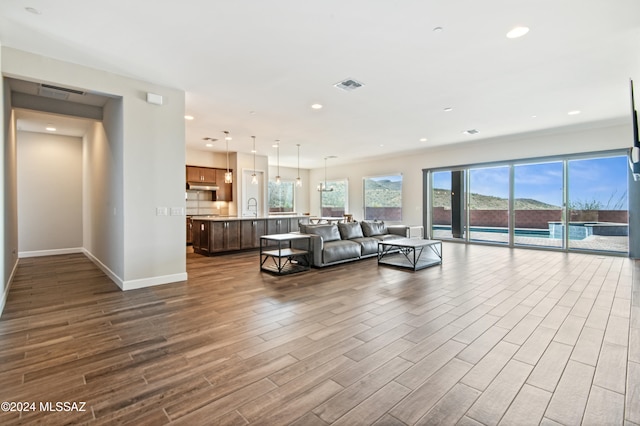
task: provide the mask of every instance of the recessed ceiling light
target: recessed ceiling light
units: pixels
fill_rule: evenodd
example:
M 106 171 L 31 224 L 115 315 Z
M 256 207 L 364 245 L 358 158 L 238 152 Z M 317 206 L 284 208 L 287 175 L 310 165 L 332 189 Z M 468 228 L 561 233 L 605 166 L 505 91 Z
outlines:
M 422 138 L 421 137 L 420 142 L 426 142 L 427 140 L 427 138 Z
M 25 7 L 25 10 L 30 13 L 38 15 L 42 14 L 40 13 L 42 12 L 37 9 L 32 7 Z
M 475 129 L 471 129 L 461 132 L 464 134 L 470 135 L 474 135 L 479 133 L 479 131 Z
M 438 33 L 443 31 L 443 28 L 438 26 L 438 27 L 433 28 L 433 32 L 437 32 Z
M 188 115 L 186 115 L 183 117 L 187 120 L 194 120 L 194 116 Z
M 515 27 L 509 31 L 506 35 L 506 37 L 512 39 L 521 37 L 525 35 L 529 32 L 529 27 L 519 26 Z
M 445 110 L 443 111 L 448 112 L 450 112 L 454 109 L 451 107 L 447 107 L 443 109 Z
M 531 118 L 537 118 L 537 115 L 532 115 Z
M 204 146 L 209 147 L 213 147 L 213 144 L 209 143 L 208 143 Z
M 572 110 L 574 111 L 570 111 L 569 110 L 568 115 L 577 115 L 581 113 L 581 111 L 579 110 Z
M 311 107 L 313 109 L 322 109 L 323 107 L 323 105 L 316 103 L 314 104 L 312 104 Z
M 47 131 L 54 132 L 57 130 L 57 129 L 51 125 L 49 125 L 45 128 Z

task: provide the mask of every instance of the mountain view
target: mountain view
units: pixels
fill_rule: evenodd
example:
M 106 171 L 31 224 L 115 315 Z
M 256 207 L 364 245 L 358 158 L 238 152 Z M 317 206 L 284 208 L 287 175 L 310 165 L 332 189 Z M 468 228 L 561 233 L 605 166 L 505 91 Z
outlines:
M 471 200 L 470 205 L 472 210 L 508 210 L 508 199 L 493 196 L 489 196 L 475 193 L 471 193 Z M 556 210 L 561 207 L 545 203 L 534 199 L 515 198 L 515 210 Z M 433 206 L 450 208 L 451 198 L 451 191 L 447 189 L 434 189 L 434 195 Z

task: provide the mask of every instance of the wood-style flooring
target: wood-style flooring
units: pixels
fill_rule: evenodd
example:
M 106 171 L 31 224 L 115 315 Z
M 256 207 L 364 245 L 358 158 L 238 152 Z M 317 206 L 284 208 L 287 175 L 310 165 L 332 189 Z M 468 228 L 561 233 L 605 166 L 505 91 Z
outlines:
M 21 259 L 0 323 L 0 401 L 35 403 L 25 411 L 0 411 L 0 424 L 63 424 L 306 425 L 512 425 L 543 424 L 640 425 L 640 269 L 632 259 L 606 256 L 445 243 L 443 265 L 415 272 L 377 265 L 376 258 L 282 277 L 259 271 L 257 251 L 208 258 L 189 253 L 187 261 L 188 282 L 122 292 L 83 255 Z M 84 403 L 84 411 L 67 411 L 55 402 Z

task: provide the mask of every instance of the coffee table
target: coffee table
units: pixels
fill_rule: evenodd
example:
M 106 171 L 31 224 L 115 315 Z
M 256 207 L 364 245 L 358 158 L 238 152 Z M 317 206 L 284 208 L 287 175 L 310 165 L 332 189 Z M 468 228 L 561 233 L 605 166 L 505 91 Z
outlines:
M 261 270 L 272 272 L 280 275 L 298 272 L 310 269 L 310 261 L 309 257 L 310 249 L 310 235 L 289 233 L 287 234 L 277 234 L 265 235 L 260 237 L 260 266 Z M 292 248 L 290 243 L 294 240 L 306 240 L 307 244 L 306 250 L 302 249 Z M 270 244 L 276 244 L 278 248 L 266 249 Z
M 378 264 L 394 266 L 412 269 L 414 271 L 437 265 L 442 263 L 442 242 L 437 240 L 403 238 L 394 240 L 382 241 L 378 242 Z

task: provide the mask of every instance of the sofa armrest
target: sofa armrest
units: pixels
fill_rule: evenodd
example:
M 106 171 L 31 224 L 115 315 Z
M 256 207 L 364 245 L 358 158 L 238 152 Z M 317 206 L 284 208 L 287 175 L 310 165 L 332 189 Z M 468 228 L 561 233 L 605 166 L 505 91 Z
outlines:
M 311 236 L 310 243 L 310 258 L 312 266 L 322 266 L 322 253 L 324 246 L 322 237 L 318 235 L 310 234 L 305 234 Z M 307 246 L 307 242 L 300 240 L 292 240 L 292 248 L 304 249 L 306 250 Z M 295 233 L 301 234 L 299 231 Z
M 405 237 L 409 237 L 409 226 L 405 225 L 388 225 L 387 228 L 390 234 L 394 234 L 399 235 Z

